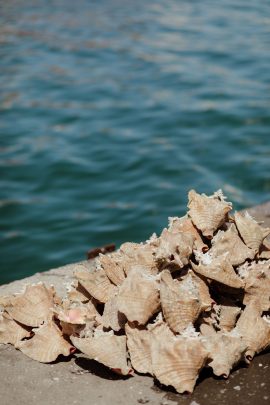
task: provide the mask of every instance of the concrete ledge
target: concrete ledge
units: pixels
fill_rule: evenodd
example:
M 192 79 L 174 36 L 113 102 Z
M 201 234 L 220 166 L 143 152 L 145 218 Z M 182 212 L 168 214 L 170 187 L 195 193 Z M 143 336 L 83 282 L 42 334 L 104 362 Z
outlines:
M 73 279 L 73 275 L 74 271 L 78 265 L 82 263 L 90 269 L 93 269 L 95 265 L 95 260 L 90 260 L 88 261 L 83 261 L 76 263 L 66 265 L 59 268 L 52 269 L 46 272 L 36 273 L 32 276 L 19 280 L 17 280 L 8 284 L 0 286 L 0 296 L 3 295 L 12 294 L 20 291 L 26 284 L 30 284 L 39 282 L 43 282 L 48 285 L 53 284 L 57 292 L 60 296 L 64 296 L 66 293 L 66 287 Z
M 77 354 L 67 359 L 62 359 L 52 364 L 41 364 L 32 360 L 9 345 L 0 345 L 0 405 L 28 405 L 35 402 L 41 405 L 54 404 L 61 405 L 78 404 L 101 405 L 131 405 L 146 404 L 169 405 L 173 404 L 194 405 L 223 405 L 233 403 L 240 405 L 261 405 L 270 403 L 270 353 L 266 353 L 256 357 L 249 368 L 242 367 L 234 371 L 227 380 L 214 378 L 210 372 L 204 371 L 201 376 L 194 393 L 189 396 L 183 396 L 176 394 L 166 387 L 161 390 L 159 386 L 154 384 L 152 377 L 136 375 L 126 379 L 113 374 L 109 370 L 81 354 Z M 66 285 L 72 280 L 73 271 L 79 263 L 75 263 L 42 273 L 37 273 L 32 276 L 0 287 L 0 296 L 20 291 L 25 284 L 41 281 L 47 284 L 53 284 L 60 295 L 65 294 Z M 270 226 L 270 202 L 247 210 L 258 220 L 263 221 L 265 226 Z M 91 268 L 94 266 L 94 260 L 82 262 Z

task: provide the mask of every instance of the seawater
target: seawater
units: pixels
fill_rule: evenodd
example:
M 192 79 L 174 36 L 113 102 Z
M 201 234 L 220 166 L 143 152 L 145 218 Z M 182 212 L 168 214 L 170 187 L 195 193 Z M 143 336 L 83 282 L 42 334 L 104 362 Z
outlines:
M 263 202 L 270 198 L 270 2 L 265 0 L 179 1 L 175 0 L 143 1 L 120 0 L 76 1 L 9 0 L 0 2 L 0 126 L 1 140 L 0 157 L 1 179 L 0 221 L 1 231 L 1 283 L 85 258 L 85 252 L 90 248 L 112 242 L 141 241 L 166 226 L 168 216 L 183 215 L 186 209 L 187 191 L 192 188 L 208 194 L 221 187 L 237 209 Z

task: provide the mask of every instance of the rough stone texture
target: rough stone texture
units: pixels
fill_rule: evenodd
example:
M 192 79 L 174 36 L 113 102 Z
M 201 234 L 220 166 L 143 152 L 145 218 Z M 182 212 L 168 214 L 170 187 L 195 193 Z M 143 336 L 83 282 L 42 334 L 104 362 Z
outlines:
M 215 378 L 209 370 L 203 371 L 193 394 L 188 396 L 179 395 L 167 387 L 162 387 L 153 381 L 152 377 L 136 375 L 132 377 L 123 379 L 96 362 L 88 359 L 83 354 L 77 354 L 68 359 L 64 358 L 52 364 L 41 364 L 29 358 L 9 345 L 0 345 L 0 405 L 21 405 L 35 403 L 42 405 L 56 403 L 60 405 L 64 405 L 85 403 L 91 405 L 104 405 L 115 404 L 123 405 L 146 404 L 169 405 L 173 404 L 186 405 L 224 405 L 230 403 L 236 403 L 240 405 L 258 404 L 270 404 L 270 352 L 266 353 L 256 357 L 248 368 L 244 366 L 240 367 L 231 374 L 228 380 Z M 23 288 L 25 284 L 41 281 L 55 286 L 59 294 L 64 294 L 66 286 L 70 281 L 77 265 L 76 263 L 43 273 L 38 273 L 33 276 L 0 287 L 0 295 L 18 292 Z M 270 202 L 247 210 L 258 220 L 264 221 L 264 226 L 270 226 Z M 90 269 L 94 266 L 94 260 L 86 262 Z
M 77 263 L 71 264 L 45 272 L 37 273 L 30 277 L 25 278 L 21 280 L 17 280 L 8 284 L 0 286 L 0 296 L 10 294 L 17 293 L 23 290 L 24 286 L 31 283 L 43 282 L 47 285 L 54 285 L 58 294 L 62 296 L 66 294 L 66 286 L 68 286 L 73 279 L 73 274 L 79 264 L 83 263 L 85 265 L 90 269 L 94 268 L 95 263 L 94 259 L 89 261 L 84 261 Z

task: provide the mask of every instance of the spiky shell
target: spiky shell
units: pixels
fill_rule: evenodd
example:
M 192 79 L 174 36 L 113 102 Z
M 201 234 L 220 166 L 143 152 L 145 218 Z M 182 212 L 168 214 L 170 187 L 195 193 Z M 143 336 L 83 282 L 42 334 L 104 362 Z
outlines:
M 50 321 L 47 323 L 34 330 L 34 335 L 31 339 L 20 342 L 17 347 L 26 355 L 31 358 L 37 361 L 44 363 L 48 363 L 56 360 L 60 354 L 67 356 L 74 352 L 74 348 L 64 339 L 61 332 L 54 322 Z
M 204 194 L 199 194 L 192 190 L 188 194 L 188 207 L 189 209 L 188 214 L 192 221 L 195 226 L 201 231 L 203 235 L 209 239 L 212 239 L 215 231 L 224 224 L 227 218 L 227 214 L 232 208 L 231 204 L 226 202 L 223 197 L 223 196 L 216 194 L 212 196 L 207 196 Z
M 126 318 L 124 314 L 119 311 L 118 300 L 118 296 L 116 295 L 110 299 L 105 303 L 104 308 L 103 314 L 101 320 L 102 324 L 105 328 L 109 328 L 115 331 L 119 331 L 124 328 L 126 322 Z
M 219 321 L 218 325 L 222 332 L 230 332 L 235 326 L 237 318 L 240 314 L 242 309 L 234 305 L 220 305 L 219 308 Z
M 9 343 L 17 347 L 19 342 L 24 338 L 29 337 L 31 336 L 31 332 L 25 327 L 17 322 L 13 320 L 7 312 L 2 312 L 4 313 L 0 313 L 0 343 L 4 344 L 8 344 Z
M 260 304 L 261 310 L 264 311 L 270 311 L 270 260 L 264 262 L 254 263 L 250 266 L 251 270 L 245 280 L 245 291 L 244 304 L 246 305 L 254 299 L 252 298 L 256 298 Z
M 240 334 L 243 338 L 247 345 L 247 349 L 245 353 L 245 357 L 247 364 L 251 361 L 255 354 L 260 352 L 270 346 L 270 323 L 261 317 L 261 312 L 262 314 L 260 303 L 255 299 L 246 306 L 237 323 L 235 328 L 236 332 Z
M 116 285 L 121 285 L 125 278 L 124 265 L 124 259 L 123 255 L 118 252 L 113 252 L 115 253 L 104 255 L 99 255 L 98 263 L 101 268 L 103 268 L 107 276 L 110 280 L 110 281 Z
M 42 283 L 26 286 L 25 291 L 21 294 L 11 297 L 8 303 L 4 306 L 6 311 L 8 312 L 11 318 L 25 325 L 33 327 L 37 327 L 43 323 L 48 321 L 52 316 L 52 309 L 54 305 L 54 299 L 55 293 L 54 289 L 48 288 Z
M 245 352 L 247 348 L 247 344 L 240 335 L 220 332 L 214 333 L 216 334 L 211 334 L 205 342 L 206 346 L 209 351 L 209 358 L 211 361 L 207 364 L 212 368 L 215 375 L 225 377 L 223 378 L 228 378 L 230 372 L 235 365 L 242 359 Z
M 228 255 L 226 254 L 215 259 L 213 259 L 211 263 L 207 265 L 203 264 L 195 265 L 197 264 L 192 263 L 192 267 L 195 272 L 209 279 L 217 281 L 227 286 L 235 288 L 244 288 L 244 283 L 242 279 L 236 274 L 231 264 L 228 259 Z
M 156 249 L 154 253 L 155 260 L 159 268 L 162 269 L 168 266 L 174 266 L 177 268 L 181 268 L 189 263 L 189 257 L 191 256 L 194 243 L 194 236 L 190 233 L 185 233 L 181 232 L 173 233 L 169 231 L 165 228 L 161 235 L 155 243 L 156 245 Z
M 165 385 L 170 385 L 174 387 L 178 393 L 193 392 L 194 387 L 200 371 L 207 361 L 208 353 L 207 349 L 203 345 L 201 339 L 197 338 L 174 337 L 166 340 L 155 338 L 152 345 L 152 349 L 151 353 L 153 373 L 160 382 Z
M 86 269 L 81 266 L 81 268 L 78 268 L 74 275 L 82 286 L 89 294 L 100 302 L 103 303 L 107 302 L 112 296 L 114 296 L 117 291 L 117 287 L 111 283 L 104 270 L 105 269 L 101 269 L 91 272 L 87 269 Z
M 255 251 L 251 249 L 244 244 L 239 236 L 236 228 L 234 224 L 231 224 L 228 229 L 229 230 L 223 231 L 220 230 L 212 240 L 212 247 L 209 252 L 209 253 L 213 258 L 217 258 L 226 254 L 228 255 L 228 259 L 233 266 L 237 266 L 244 262 L 248 259 L 253 259 L 255 255 Z
M 170 219 L 170 222 L 168 230 L 173 233 L 179 233 L 177 232 L 186 233 L 190 233 L 194 238 L 194 248 L 197 250 L 205 252 L 209 250 L 209 247 L 203 241 L 198 231 L 191 220 L 188 216 L 185 216 L 180 218 L 176 217 Z
M 99 335 L 95 335 L 91 337 L 85 338 L 71 337 L 71 340 L 74 346 L 89 357 L 89 358 L 97 361 L 112 369 L 124 375 L 130 374 L 131 370 L 127 363 L 126 342 L 126 336 L 117 336 L 111 333 L 102 333 Z
M 152 333 L 144 327 L 138 327 L 133 324 L 126 324 L 125 328 L 125 332 L 127 337 L 127 344 L 132 366 L 137 372 L 142 373 L 147 373 L 152 374 L 151 343 L 152 345 Z
M 246 245 L 257 253 L 262 245 L 263 241 L 270 233 L 270 228 L 262 228 L 247 212 L 243 215 L 237 212 L 235 214 L 235 222 L 239 232 Z
M 160 309 L 159 290 L 159 285 L 156 277 L 145 273 L 142 271 L 134 270 L 129 273 L 127 277 L 120 287 L 118 295 L 118 305 L 119 311 L 125 315 L 128 321 L 132 322 L 136 321 L 140 324 L 144 324 Z
M 119 252 L 123 256 L 124 268 L 126 275 L 128 275 L 130 271 L 138 269 L 143 271 L 151 275 L 156 275 L 158 272 L 158 268 L 154 259 L 154 255 L 155 247 L 151 243 L 145 244 L 137 244 L 128 242 L 121 245 Z
M 201 310 L 206 311 L 210 310 L 212 306 L 214 303 L 214 301 L 210 294 L 209 289 L 208 282 L 207 284 L 206 278 L 203 277 L 191 270 L 189 270 L 188 274 L 190 274 L 194 283 L 198 289 L 199 298 L 201 303 Z
M 171 274 L 168 270 L 164 270 L 161 274 L 160 285 L 160 297 L 162 309 L 166 322 L 175 333 L 181 333 L 189 324 L 194 322 L 199 316 L 201 309 L 201 302 L 199 298 L 199 292 L 197 286 L 193 284 L 191 276 L 189 275 L 190 279 L 185 281 L 173 280 Z

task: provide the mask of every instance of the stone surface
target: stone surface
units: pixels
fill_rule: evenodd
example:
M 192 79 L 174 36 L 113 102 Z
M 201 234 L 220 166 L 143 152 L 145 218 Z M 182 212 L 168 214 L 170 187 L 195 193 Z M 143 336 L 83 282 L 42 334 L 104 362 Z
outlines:
M 83 354 L 77 354 L 68 359 L 63 358 L 52 364 L 41 364 L 29 358 L 9 345 L 0 345 L 0 405 L 21 405 L 35 403 L 42 405 L 52 404 L 63 405 L 75 404 L 104 405 L 115 404 L 124 405 L 146 404 L 169 405 L 173 404 L 186 405 L 224 405 L 230 403 L 241 405 L 258 404 L 270 404 L 270 353 L 265 353 L 256 357 L 248 368 L 243 365 L 234 371 L 227 380 L 215 378 L 209 370 L 203 371 L 192 395 L 180 395 L 166 387 L 161 388 L 159 384 L 153 381 L 152 377 L 136 375 L 125 379 L 114 374 L 98 363 L 88 359 Z M 75 263 L 43 273 L 38 273 L 33 276 L 0 287 L 0 295 L 18 292 L 28 283 L 42 281 L 48 285 L 53 284 L 62 296 L 65 292 L 66 286 L 71 281 L 73 272 L 78 264 Z M 264 226 L 270 226 L 270 202 L 247 210 L 258 220 L 264 221 Z M 84 262 L 91 268 L 95 265 L 93 261 Z

